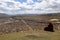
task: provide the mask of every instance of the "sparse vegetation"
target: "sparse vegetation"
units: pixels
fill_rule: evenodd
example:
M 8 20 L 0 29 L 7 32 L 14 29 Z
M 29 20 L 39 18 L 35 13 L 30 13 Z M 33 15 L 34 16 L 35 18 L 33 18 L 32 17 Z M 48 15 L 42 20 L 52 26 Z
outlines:
M 51 16 L 50 15 L 48 16 L 46 15 L 45 17 L 44 15 L 41 16 L 41 15 L 38 15 L 38 16 L 12 16 L 12 17 L 7 17 L 6 19 L 5 17 L 1 18 L 1 20 L 0 20 L 0 40 L 60 40 L 60 31 L 59 30 L 60 30 L 60 23 L 53 23 L 54 28 L 55 32 L 45 32 L 45 31 L 43 31 L 44 27 L 46 27 L 48 25 L 48 20 L 53 19 L 54 18 L 55 19 L 55 18 L 60 20 L 60 17 L 59 16 L 52 16 L 52 15 Z M 32 30 L 30 30 L 31 28 Z M 3 35 L 1 35 L 2 33 Z M 5 18 L 5 19 L 4 18 Z M 60 21 L 59 21 L 60 22 Z
M 48 20 L 50 20 L 52 18 L 56 17 L 56 18 L 58 18 L 58 16 L 52 16 L 50 17 L 46 15 L 46 16 L 40 16 L 39 14 L 38 16 L 12 16 L 12 17 L 7 17 L 7 18 L 5 18 L 5 20 L 3 20 L 4 18 L 2 18 L 0 23 L 0 34 L 12 33 L 11 32 L 27 31 L 26 31 L 31 29 L 37 31 L 37 30 L 43 30 L 45 26 L 46 27 L 48 24 L 47 22 L 48 22 Z M 60 25 L 59 24 L 56 24 L 54 23 L 54 29 L 59 29 L 60 27 L 59 27 Z M 22 20 L 24 20 L 22 21 Z M 24 21 L 24 22 L 23 22 Z
M 54 32 L 46 32 L 42 30 L 38 31 L 31 31 L 19 32 L 10 33 L 8 34 L 0 35 L 0 40 L 60 40 L 60 31 L 59 30 Z

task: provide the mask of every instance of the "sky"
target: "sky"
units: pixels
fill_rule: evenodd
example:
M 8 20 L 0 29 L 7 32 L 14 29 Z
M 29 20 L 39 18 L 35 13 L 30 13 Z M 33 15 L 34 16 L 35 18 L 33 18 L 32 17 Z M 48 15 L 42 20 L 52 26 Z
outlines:
M 0 0 L 0 13 L 5 13 L 10 15 L 10 14 L 14 15 L 15 14 L 38 14 L 49 13 L 53 13 L 60 12 L 60 0 Z

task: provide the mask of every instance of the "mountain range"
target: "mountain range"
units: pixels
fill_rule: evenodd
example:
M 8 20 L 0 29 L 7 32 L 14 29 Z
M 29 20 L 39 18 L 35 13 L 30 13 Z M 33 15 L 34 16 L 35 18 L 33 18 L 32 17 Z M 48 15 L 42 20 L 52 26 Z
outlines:
M 0 13 L 0 17 L 4 17 L 11 16 L 38 16 L 36 15 L 45 16 L 60 16 L 60 13 L 51 13 L 45 14 L 47 13 L 43 14 L 22 14 L 10 15 L 4 13 Z

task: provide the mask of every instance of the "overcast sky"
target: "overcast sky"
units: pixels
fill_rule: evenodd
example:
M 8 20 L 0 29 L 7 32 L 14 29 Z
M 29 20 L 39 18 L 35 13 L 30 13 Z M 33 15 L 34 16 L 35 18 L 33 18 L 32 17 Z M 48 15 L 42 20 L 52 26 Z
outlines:
M 47 13 L 51 13 L 60 12 L 60 0 L 0 0 L 0 11 L 1 13 L 12 14 L 38 14 Z

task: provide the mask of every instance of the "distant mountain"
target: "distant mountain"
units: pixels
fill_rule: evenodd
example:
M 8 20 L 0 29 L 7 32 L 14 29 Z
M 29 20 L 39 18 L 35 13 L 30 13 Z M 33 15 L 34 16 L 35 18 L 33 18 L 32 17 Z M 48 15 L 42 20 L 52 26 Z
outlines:
M 0 17 L 4 17 L 11 16 L 9 17 L 14 16 L 36 16 L 40 14 L 17 14 L 11 15 L 3 13 L 0 13 Z
M 0 17 L 5 17 L 10 16 L 4 13 L 0 13 Z
M 45 13 L 43 14 L 22 14 L 10 15 L 11 16 L 40 16 L 38 15 L 43 16 L 60 16 L 60 13 Z
M 10 15 L 4 13 L 0 13 L 0 17 L 4 17 L 11 16 L 40 16 L 38 15 L 43 16 L 60 16 L 60 13 L 49 13 L 45 14 L 47 13 L 41 14 L 22 14 Z
M 49 13 L 47 14 L 42 14 L 39 16 L 60 16 L 60 13 Z

